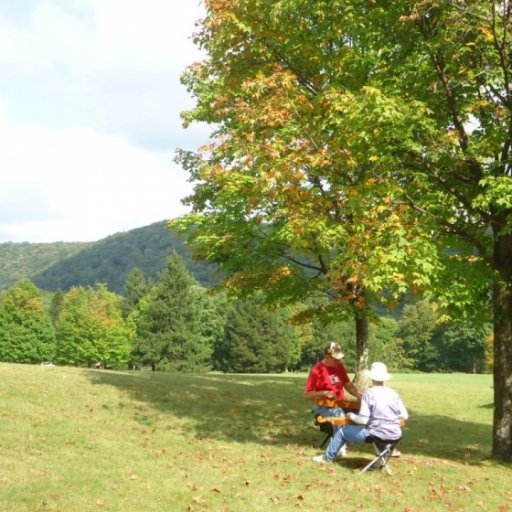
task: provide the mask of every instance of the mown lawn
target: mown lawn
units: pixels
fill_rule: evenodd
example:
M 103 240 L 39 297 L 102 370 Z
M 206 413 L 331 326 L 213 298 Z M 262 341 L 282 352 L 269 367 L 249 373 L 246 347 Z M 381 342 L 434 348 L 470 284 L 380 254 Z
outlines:
M 474 375 L 398 375 L 389 383 L 399 390 L 411 414 L 401 447 L 403 457 L 391 460 L 392 476 L 382 472 L 358 473 L 371 458 L 371 446 L 350 446 L 349 456 L 340 463 L 322 467 L 310 461 L 324 436 L 314 428 L 309 404 L 301 397 L 306 375 L 284 375 L 156 374 L 149 372 L 121 372 L 0 364 L 0 512 L 51 511 L 142 511 L 360 511 L 512 511 L 512 467 L 490 461 L 492 410 L 491 376 Z

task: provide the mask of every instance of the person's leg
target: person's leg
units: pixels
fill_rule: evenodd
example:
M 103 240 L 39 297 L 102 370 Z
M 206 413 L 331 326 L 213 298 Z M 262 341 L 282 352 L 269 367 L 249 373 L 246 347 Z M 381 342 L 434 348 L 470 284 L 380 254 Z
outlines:
M 364 443 L 369 434 L 368 430 L 364 426 L 356 425 L 349 425 L 340 428 L 335 431 L 325 453 L 325 458 L 332 462 L 342 447 L 347 443 Z
M 329 417 L 343 417 L 345 416 L 345 412 L 341 408 L 337 407 L 333 407 L 317 406 L 315 405 L 313 409 L 315 416 L 320 415 L 318 416 Z
M 345 417 L 345 411 L 341 408 L 337 407 L 331 408 L 323 406 L 317 406 L 315 405 L 313 409 L 315 416 L 332 417 Z M 346 444 L 341 444 L 331 460 L 331 463 L 337 455 L 343 458 L 346 454 Z M 325 462 L 326 458 L 325 454 L 314 456 L 313 460 L 317 462 Z M 336 434 L 336 433 L 343 427 L 333 424 L 333 435 L 331 438 L 331 444 Z

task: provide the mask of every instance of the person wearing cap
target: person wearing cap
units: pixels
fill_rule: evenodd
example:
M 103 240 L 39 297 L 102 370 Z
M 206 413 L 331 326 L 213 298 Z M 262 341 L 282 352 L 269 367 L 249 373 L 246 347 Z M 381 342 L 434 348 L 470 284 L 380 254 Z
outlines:
M 367 437 L 372 436 L 383 439 L 390 440 L 400 439 L 402 435 L 400 421 L 408 419 L 408 413 L 399 394 L 393 389 L 383 384 L 393 377 L 388 372 L 385 364 L 380 362 L 374 362 L 367 374 L 373 385 L 362 396 L 360 409 L 358 414 L 348 412 L 347 417 L 356 424 L 341 427 L 334 432 L 332 439 L 324 454 L 313 457 L 313 461 L 321 463 L 333 462 L 339 451 L 343 449 L 346 443 L 364 443 Z
M 344 399 L 345 389 L 355 397 L 359 399 L 363 396 L 351 381 L 341 360 L 344 355 L 339 344 L 330 341 L 324 349 L 324 358 L 312 368 L 309 374 L 305 387 L 304 395 L 307 400 L 315 400 L 316 404 L 314 408 L 315 414 L 320 414 L 326 416 L 336 416 L 344 414 L 341 408 L 339 413 L 331 410 L 339 408 L 322 405 L 322 402 L 330 401 L 335 402 Z
M 310 372 L 305 386 L 304 395 L 306 399 L 315 401 L 315 405 L 313 409 L 314 416 L 335 417 L 341 417 L 345 416 L 345 411 L 341 408 L 336 406 L 336 401 L 343 400 L 345 395 L 345 389 L 355 397 L 359 399 L 363 396 L 350 379 L 343 364 L 340 362 L 344 355 L 339 344 L 331 342 L 325 346 L 323 359 L 312 368 Z M 337 452 L 337 456 L 342 457 L 346 455 L 346 448 L 345 446 Z M 335 425 L 334 432 L 341 427 Z

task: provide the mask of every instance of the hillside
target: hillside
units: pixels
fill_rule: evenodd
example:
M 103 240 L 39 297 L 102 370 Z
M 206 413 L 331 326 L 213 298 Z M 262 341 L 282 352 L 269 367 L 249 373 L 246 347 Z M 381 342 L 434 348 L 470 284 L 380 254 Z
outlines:
M 51 291 L 59 289 L 66 290 L 73 286 L 81 285 L 85 286 L 97 283 L 106 283 L 111 291 L 122 293 L 126 278 L 134 267 L 140 268 L 148 279 L 155 279 L 174 249 L 184 260 L 187 267 L 201 284 L 208 286 L 215 282 L 214 267 L 193 262 L 181 239 L 167 229 L 165 220 L 148 226 L 112 235 L 96 242 L 80 243 L 67 243 L 63 242 L 42 244 L 20 243 L 0 243 L 0 289 L 5 289 L 22 278 L 29 278 L 41 289 Z
M 49 243 L 28 243 L 26 242 L 20 243 L 9 242 L 0 244 L 0 289 L 4 289 L 10 286 L 22 278 L 29 277 L 44 271 L 51 267 L 57 262 L 62 261 L 77 254 L 77 253 L 93 244 L 91 243 L 67 243 L 63 242 Z

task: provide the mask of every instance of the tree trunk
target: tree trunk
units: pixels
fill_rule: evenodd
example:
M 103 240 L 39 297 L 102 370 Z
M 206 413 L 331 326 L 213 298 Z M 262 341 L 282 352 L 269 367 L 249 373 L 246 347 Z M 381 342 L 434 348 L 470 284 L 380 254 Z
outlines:
M 493 430 L 493 442 L 492 455 L 494 459 L 506 462 L 512 462 L 512 234 L 502 236 L 496 235 L 494 247 L 496 266 L 499 273 L 498 279 L 494 286 L 493 298 L 494 304 L 494 407 Z
M 366 315 L 362 314 L 363 315 L 356 315 L 355 319 L 356 333 L 356 365 L 354 382 L 358 389 L 362 391 L 368 387 L 369 381 L 365 375 L 365 371 L 368 367 L 369 355 L 369 323 Z

